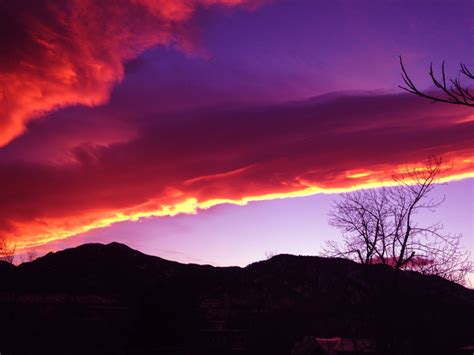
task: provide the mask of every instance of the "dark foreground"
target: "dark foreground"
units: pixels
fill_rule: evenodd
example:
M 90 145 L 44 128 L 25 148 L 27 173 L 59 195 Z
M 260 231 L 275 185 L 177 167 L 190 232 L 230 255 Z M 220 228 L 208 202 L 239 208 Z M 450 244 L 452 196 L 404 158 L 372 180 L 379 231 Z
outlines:
M 436 277 L 428 277 L 409 272 L 399 272 L 380 265 L 367 268 L 346 260 L 283 255 L 242 268 L 217 268 L 209 266 L 185 265 L 145 255 L 120 244 L 114 243 L 108 245 L 90 244 L 56 253 L 16 267 L 0 262 L 0 351 L 2 355 L 19 354 L 289 354 L 297 355 L 322 354 L 472 354 L 474 350 L 460 349 L 474 343 L 474 292 Z

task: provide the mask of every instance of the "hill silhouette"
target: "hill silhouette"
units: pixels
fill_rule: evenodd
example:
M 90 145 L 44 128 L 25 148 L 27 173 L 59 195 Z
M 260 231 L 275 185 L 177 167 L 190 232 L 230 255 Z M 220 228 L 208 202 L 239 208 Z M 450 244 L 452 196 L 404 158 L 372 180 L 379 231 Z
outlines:
M 207 354 L 291 354 L 297 343 L 306 336 L 325 338 L 372 339 L 379 354 L 455 354 L 458 348 L 474 343 L 472 324 L 474 317 L 474 291 L 437 277 L 424 276 L 414 272 L 398 272 L 384 265 L 363 266 L 348 260 L 306 256 L 278 255 L 243 268 L 188 264 L 183 264 L 144 254 L 119 243 L 89 244 L 46 255 L 32 262 L 14 266 L 0 262 L 0 353 L 5 354 L 102 354 L 106 353 Z

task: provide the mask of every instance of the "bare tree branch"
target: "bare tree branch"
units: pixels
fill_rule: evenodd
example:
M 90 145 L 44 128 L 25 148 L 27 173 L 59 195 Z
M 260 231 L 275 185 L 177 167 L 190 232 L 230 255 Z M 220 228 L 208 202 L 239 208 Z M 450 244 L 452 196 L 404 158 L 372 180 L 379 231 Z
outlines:
M 443 167 L 441 159 L 431 158 L 426 164 L 406 169 L 404 173 L 394 177 L 399 185 L 391 188 L 384 187 L 364 190 L 343 194 L 341 201 L 334 203 L 329 215 L 329 224 L 341 230 L 342 234 L 342 243 L 328 241 L 322 255 L 348 258 L 363 264 L 381 263 L 389 265 L 397 269 L 413 270 L 426 274 L 437 275 L 458 283 L 464 283 L 467 274 L 474 271 L 474 266 L 467 251 L 462 248 L 460 243 L 461 235 L 443 234 L 440 222 L 420 227 L 416 220 L 416 215 L 419 211 L 426 210 L 432 211 L 441 204 L 443 200 L 437 201 L 429 196 L 441 174 L 448 170 Z
M 429 75 L 433 83 L 443 96 L 436 96 L 422 91 L 418 89 L 409 76 L 405 67 L 401 55 L 399 58 L 402 71 L 401 76 L 406 86 L 399 85 L 400 88 L 412 94 L 431 100 L 434 102 L 441 102 L 474 107 L 474 95 L 467 86 L 463 86 L 459 77 L 454 79 L 447 80 L 444 61 L 442 62 L 441 69 L 441 79 L 438 79 L 434 73 L 433 64 L 430 64 L 430 68 Z M 460 74 L 464 75 L 469 80 L 474 80 L 474 76 L 464 63 L 460 63 Z
M 13 263 L 14 261 L 16 249 L 16 244 L 9 241 L 5 236 L 1 235 L 0 236 L 0 261 L 4 261 L 9 263 Z

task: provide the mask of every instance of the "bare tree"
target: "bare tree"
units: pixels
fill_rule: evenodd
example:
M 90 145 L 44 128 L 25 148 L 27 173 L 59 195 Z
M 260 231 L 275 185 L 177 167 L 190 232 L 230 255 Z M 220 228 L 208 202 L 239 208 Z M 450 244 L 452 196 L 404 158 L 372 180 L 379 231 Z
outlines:
M 433 211 L 444 201 L 431 199 L 430 194 L 443 171 L 441 159 L 432 159 L 424 165 L 409 169 L 402 174 L 394 177 L 398 186 L 369 189 L 343 194 L 341 201 L 335 203 L 329 215 L 329 224 L 341 230 L 343 235 L 342 242 L 328 241 L 323 253 L 327 256 L 345 257 L 364 264 L 380 263 L 390 265 L 396 269 L 415 270 L 425 274 L 437 275 L 458 283 L 464 283 L 467 274 L 474 271 L 469 252 L 461 247 L 460 240 L 462 236 L 443 233 L 443 226 L 439 223 L 423 226 L 416 222 L 415 218 L 418 212 L 425 210 Z
M 458 77 L 454 79 L 446 77 L 444 60 L 442 63 L 441 68 L 441 77 L 437 78 L 433 70 L 433 65 L 431 62 L 429 74 L 431 80 L 442 96 L 435 94 L 430 94 L 419 90 L 409 76 L 406 70 L 401 55 L 400 57 L 400 64 L 402 71 L 402 77 L 406 86 L 398 86 L 402 89 L 408 92 L 431 100 L 434 102 L 441 102 L 469 106 L 474 108 L 474 94 L 470 91 L 469 87 L 462 84 L 460 79 L 461 75 L 470 80 L 474 80 L 474 75 L 465 64 L 460 63 L 460 69 Z
M 14 261 L 16 248 L 16 244 L 10 241 L 5 237 L 7 236 L 0 235 L 0 260 L 3 261 L 13 264 Z
M 38 254 L 36 250 L 37 249 L 31 249 L 30 248 L 23 258 L 23 262 L 31 262 L 38 258 Z

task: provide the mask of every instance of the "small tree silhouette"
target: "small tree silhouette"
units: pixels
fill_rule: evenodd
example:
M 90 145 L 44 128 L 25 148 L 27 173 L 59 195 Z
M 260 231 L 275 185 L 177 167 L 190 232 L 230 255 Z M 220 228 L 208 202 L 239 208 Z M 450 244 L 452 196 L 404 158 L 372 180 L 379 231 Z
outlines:
M 364 264 L 380 263 L 389 265 L 397 269 L 413 270 L 426 274 L 437 275 L 464 285 L 467 274 L 474 271 L 474 266 L 470 259 L 470 253 L 461 247 L 460 242 L 462 236 L 442 233 L 443 226 L 439 223 L 423 226 L 415 221 L 416 214 L 423 210 L 435 210 L 443 201 L 436 201 L 429 197 L 442 171 L 441 159 L 431 159 L 424 165 L 409 169 L 394 178 L 397 182 L 397 186 L 363 190 L 342 195 L 342 200 L 335 203 L 329 215 L 329 223 L 342 231 L 343 236 L 342 243 L 329 240 L 322 254 L 333 257 L 345 257 Z
M 441 78 L 437 78 L 434 73 L 432 62 L 430 65 L 429 75 L 432 81 L 435 86 L 444 97 L 433 94 L 429 94 L 419 90 L 410 78 L 406 70 L 401 55 L 400 57 L 400 64 L 402 71 L 402 77 L 406 86 L 398 86 L 402 89 L 408 92 L 431 100 L 434 102 L 441 102 L 469 106 L 474 108 L 474 93 L 471 92 L 468 86 L 464 86 L 461 82 L 460 78 L 461 74 L 468 80 L 474 80 L 474 75 L 465 64 L 460 63 L 460 74 L 456 79 L 446 78 L 445 65 L 443 60 L 441 67 Z
M 30 248 L 23 258 L 23 262 L 31 262 L 38 258 L 38 254 L 36 250 L 37 249 L 31 249 Z
M 4 235 L 0 235 L 0 260 L 3 261 L 13 264 L 14 261 L 16 248 L 16 244 L 9 241 Z

